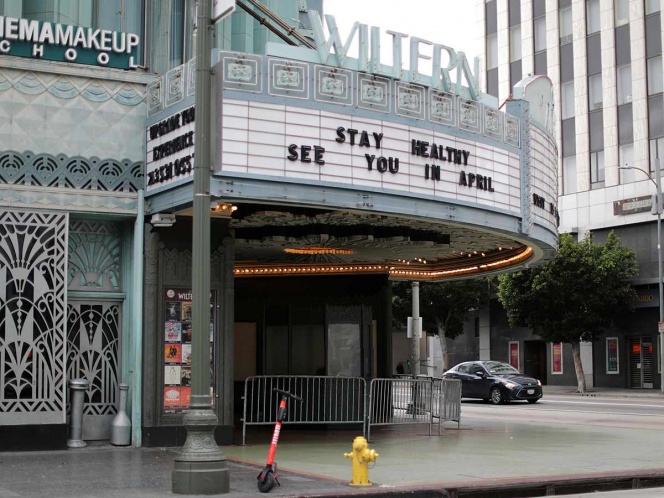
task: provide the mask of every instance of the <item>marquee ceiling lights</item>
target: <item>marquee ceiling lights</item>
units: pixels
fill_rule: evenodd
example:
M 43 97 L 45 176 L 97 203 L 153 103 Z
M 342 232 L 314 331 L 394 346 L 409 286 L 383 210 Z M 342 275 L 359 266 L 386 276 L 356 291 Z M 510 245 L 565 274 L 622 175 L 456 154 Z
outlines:
M 230 214 L 236 211 L 238 208 L 237 206 L 230 203 L 224 203 L 216 201 L 211 202 L 211 211 L 218 213 L 226 213 Z
M 433 265 L 429 268 L 419 268 L 409 267 L 406 262 L 392 265 L 369 265 L 365 264 L 349 265 L 338 264 L 308 265 L 295 265 L 253 266 L 237 264 L 234 271 L 235 277 L 280 276 L 290 276 L 332 274 L 387 274 L 393 280 L 441 280 L 477 276 L 499 272 L 509 268 L 525 264 L 533 255 L 533 249 L 529 247 L 524 247 L 509 251 L 497 251 L 492 255 L 484 257 L 469 264 L 463 264 L 466 260 L 448 261 L 443 264 Z
M 352 250 L 336 248 L 314 247 L 305 247 L 301 248 L 285 248 L 284 252 L 291 254 L 312 255 L 349 255 L 354 254 Z

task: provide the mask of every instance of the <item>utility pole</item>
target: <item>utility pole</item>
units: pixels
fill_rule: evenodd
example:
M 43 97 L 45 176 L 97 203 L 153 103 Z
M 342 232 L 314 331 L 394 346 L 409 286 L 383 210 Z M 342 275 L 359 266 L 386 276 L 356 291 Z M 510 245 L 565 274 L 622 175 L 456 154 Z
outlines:
M 412 282 L 412 334 L 411 353 L 413 365 L 412 370 L 413 377 L 416 378 L 420 373 L 420 330 L 419 293 L 419 282 Z
M 658 156 L 655 160 L 655 177 L 654 181 L 650 174 L 638 168 L 630 166 L 618 167 L 620 169 L 641 171 L 646 174 L 651 182 L 655 184 L 657 193 L 652 196 L 651 207 L 651 213 L 657 215 L 657 248 L 658 270 L 659 316 L 658 326 L 659 344 L 659 357 L 658 361 L 660 372 L 660 393 L 664 396 L 664 290 L 662 260 L 662 232 L 661 227 L 663 206 L 660 161 Z
M 658 281 L 659 297 L 659 319 L 658 323 L 659 341 L 659 352 L 660 356 L 659 360 L 660 374 L 660 393 L 664 395 L 664 295 L 662 263 L 662 238 L 661 231 L 662 209 L 662 197 L 661 178 L 660 161 L 657 156 L 655 163 L 655 169 L 657 193 L 656 198 L 657 228 Z
M 197 0 L 197 23 L 194 30 L 196 38 L 196 79 L 194 144 L 193 203 L 192 280 L 192 373 L 190 406 L 182 421 L 188 435 L 182 450 L 176 455 L 172 479 L 172 493 L 206 495 L 228 493 L 230 488 L 229 470 L 226 457 L 215 442 L 214 431 L 219 422 L 213 408 L 210 390 L 210 361 L 209 338 L 210 308 L 210 189 L 211 160 L 210 145 L 211 121 L 211 43 L 213 27 L 211 23 L 211 0 Z

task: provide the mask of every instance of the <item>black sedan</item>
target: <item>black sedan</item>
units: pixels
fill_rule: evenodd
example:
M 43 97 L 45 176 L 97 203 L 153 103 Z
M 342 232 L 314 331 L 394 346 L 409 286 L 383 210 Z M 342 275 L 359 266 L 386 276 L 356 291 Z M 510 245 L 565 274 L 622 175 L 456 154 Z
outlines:
M 474 361 L 459 364 L 444 373 L 443 378 L 461 379 L 462 387 L 462 397 L 469 398 L 477 398 L 496 404 L 508 403 L 512 400 L 526 400 L 530 403 L 536 403 L 542 396 L 541 381 L 523 374 L 509 364 L 495 361 Z

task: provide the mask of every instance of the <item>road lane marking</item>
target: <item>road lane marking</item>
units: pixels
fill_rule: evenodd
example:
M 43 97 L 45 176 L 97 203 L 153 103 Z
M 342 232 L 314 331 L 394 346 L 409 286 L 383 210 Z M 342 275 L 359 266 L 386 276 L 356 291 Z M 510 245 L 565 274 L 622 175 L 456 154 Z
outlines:
M 644 407 L 651 408 L 659 408 L 664 410 L 664 405 L 658 404 L 646 404 L 624 403 L 603 402 L 581 401 L 571 401 L 555 400 L 547 399 L 545 400 L 540 400 L 540 403 L 549 404 L 547 403 L 574 404 L 586 404 L 591 405 L 614 406 Z

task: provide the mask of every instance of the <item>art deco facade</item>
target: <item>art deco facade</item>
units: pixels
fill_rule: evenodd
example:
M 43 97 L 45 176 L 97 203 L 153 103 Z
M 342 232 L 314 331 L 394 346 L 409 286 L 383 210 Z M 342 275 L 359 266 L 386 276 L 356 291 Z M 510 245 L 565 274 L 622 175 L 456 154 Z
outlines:
M 551 86 L 547 78 L 526 79 L 516 99 L 498 110 L 495 99 L 480 92 L 473 78 L 467 87 L 409 68 L 371 65 L 361 57 L 339 57 L 337 50 L 313 50 L 325 46 L 321 1 L 246 0 L 243 7 L 216 26 L 212 143 L 210 305 L 210 382 L 219 423 L 217 440 L 231 443 L 246 377 L 260 375 L 386 377 L 392 374 L 391 280 L 474 278 L 553 258 L 557 248 L 556 214 L 547 208 L 556 200 L 555 145 L 550 128 Z M 84 377 L 89 383 L 84 406 L 83 439 L 107 439 L 117 407 L 119 383 L 129 384 L 132 445 L 178 445 L 184 441 L 183 419 L 191 392 L 192 292 L 191 226 L 193 145 L 196 139 L 192 50 L 193 0 L 129 0 L 62 2 L 25 0 L 0 2 L 0 109 L 7 114 L 0 124 L 0 450 L 63 447 L 67 437 L 67 380 Z M 454 51 L 459 67 L 470 68 Z

